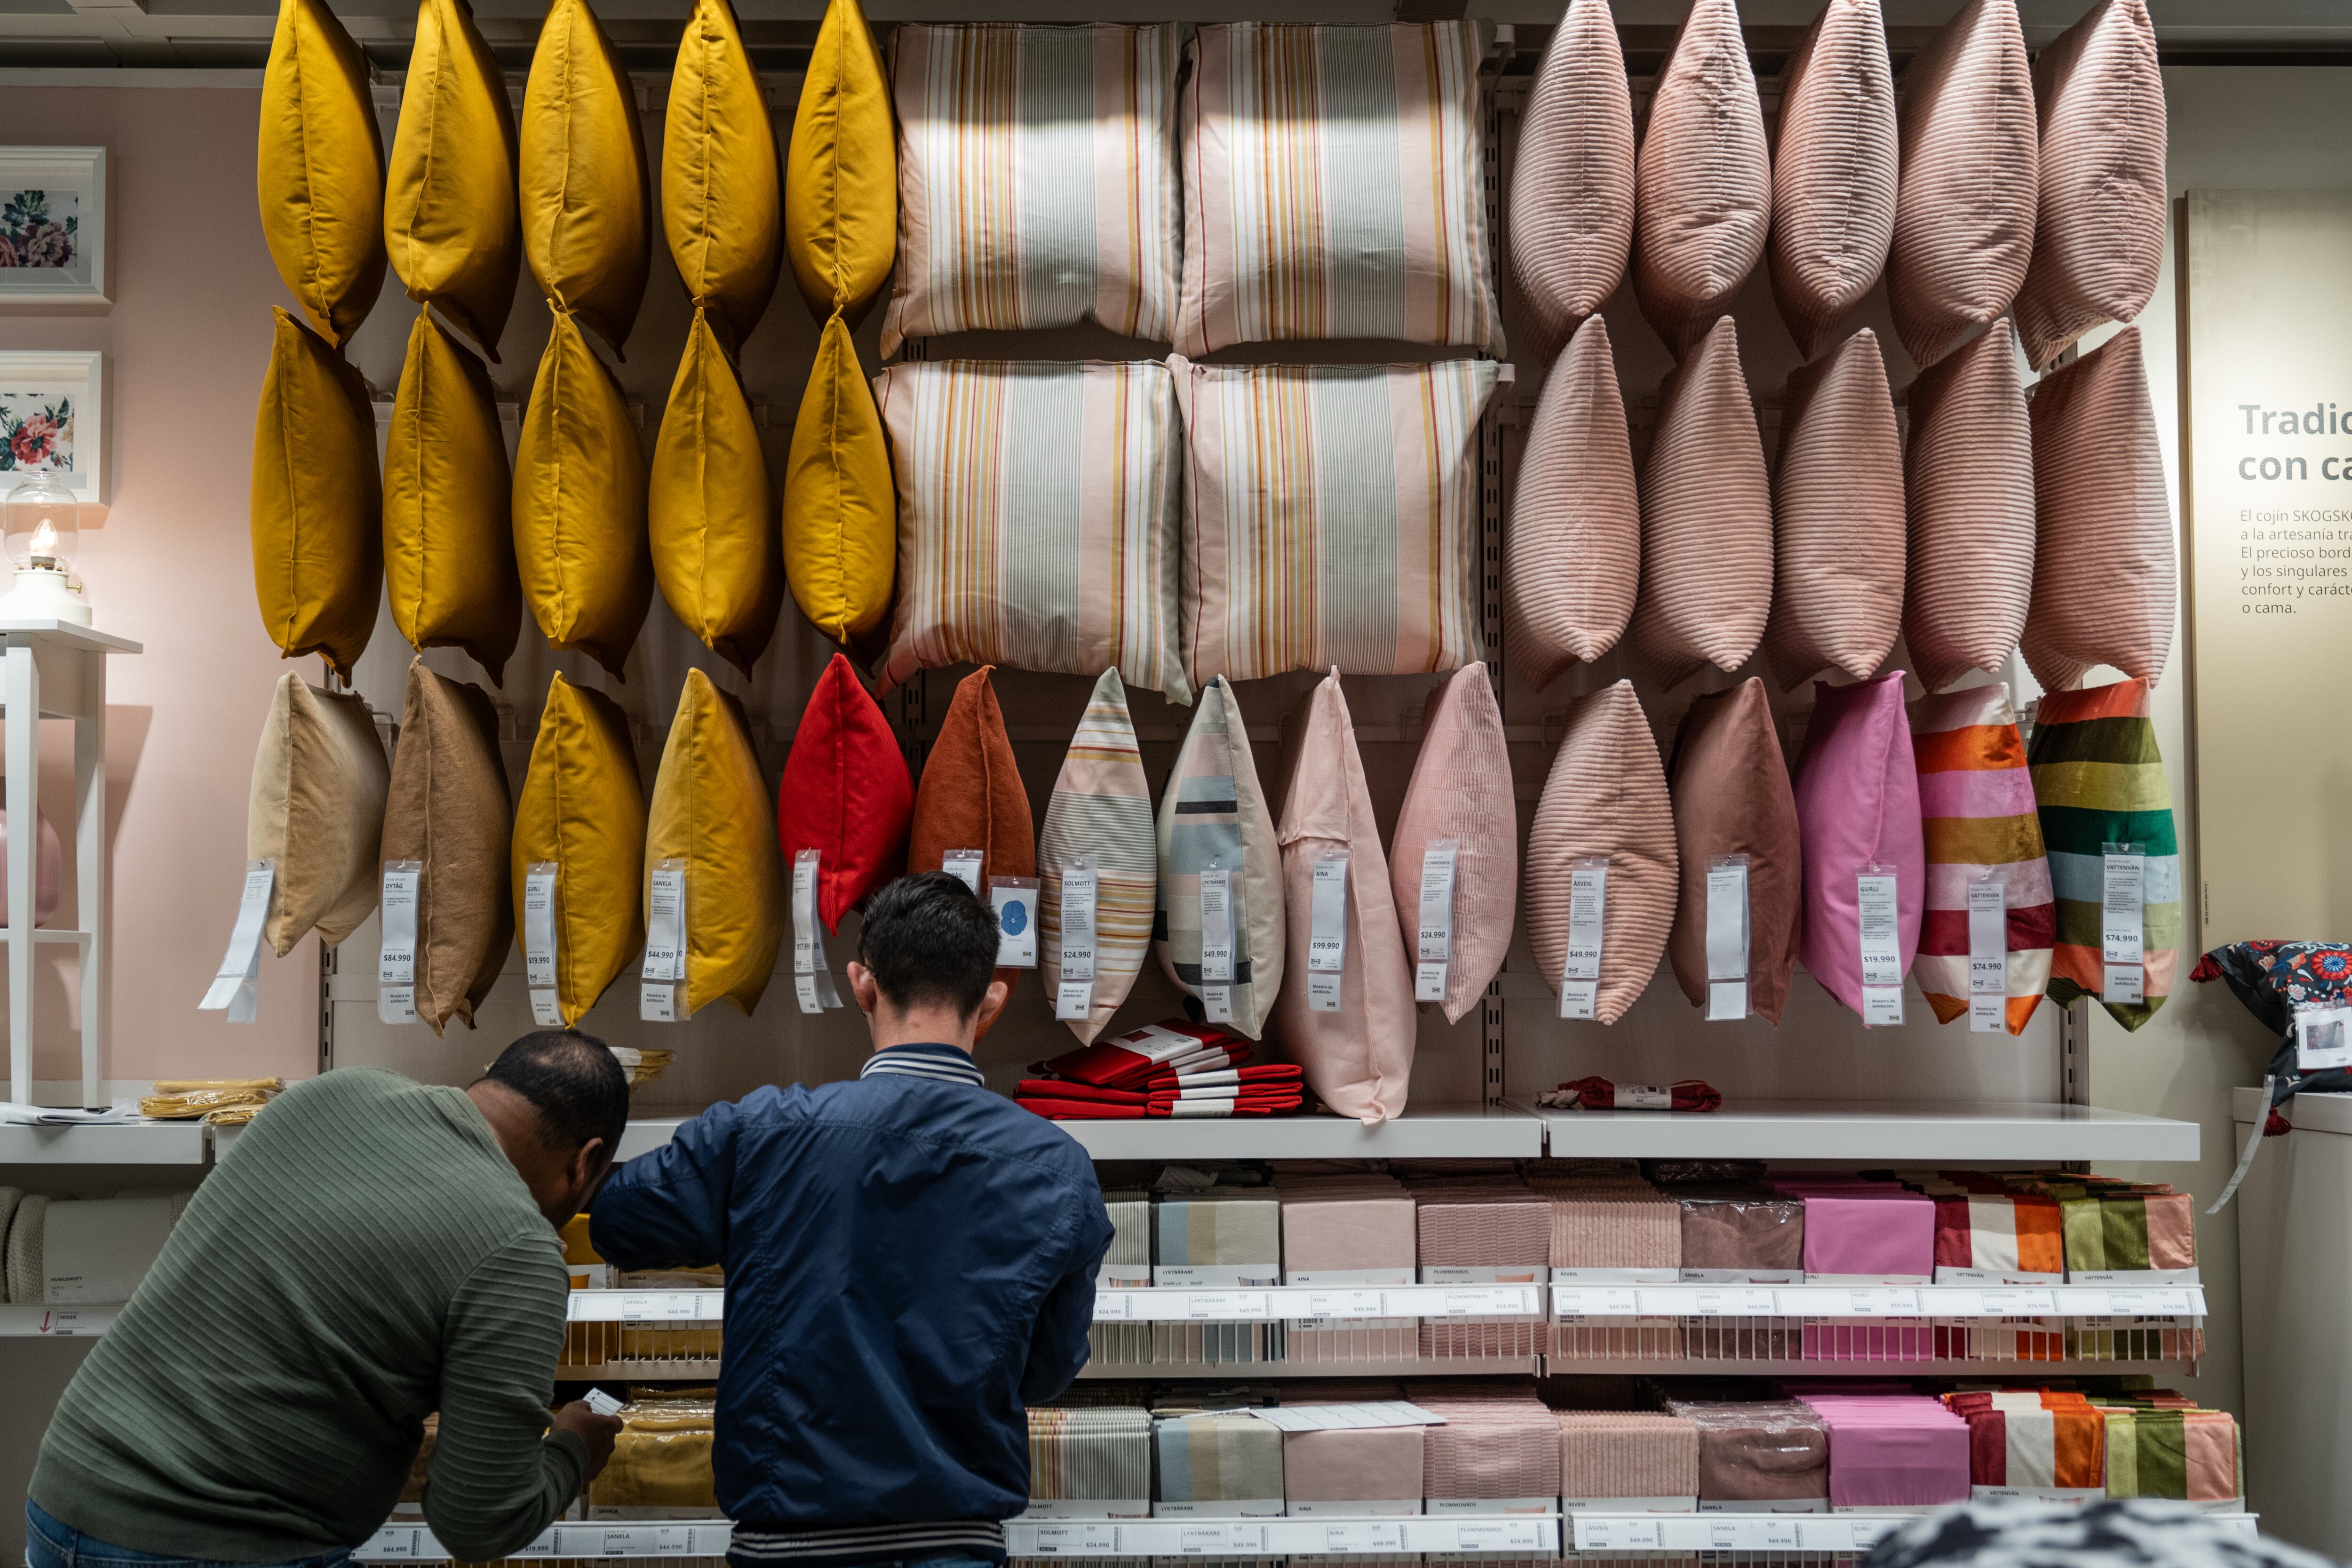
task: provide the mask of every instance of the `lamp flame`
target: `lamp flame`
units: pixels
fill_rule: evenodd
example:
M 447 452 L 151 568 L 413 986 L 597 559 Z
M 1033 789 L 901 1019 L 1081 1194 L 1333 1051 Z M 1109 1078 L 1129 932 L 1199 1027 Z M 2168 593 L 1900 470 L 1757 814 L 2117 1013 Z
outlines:
M 37 568 L 55 569 L 58 536 L 55 529 L 48 520 L 43 519 L 35 529 L 30 547 L 30 564 Z

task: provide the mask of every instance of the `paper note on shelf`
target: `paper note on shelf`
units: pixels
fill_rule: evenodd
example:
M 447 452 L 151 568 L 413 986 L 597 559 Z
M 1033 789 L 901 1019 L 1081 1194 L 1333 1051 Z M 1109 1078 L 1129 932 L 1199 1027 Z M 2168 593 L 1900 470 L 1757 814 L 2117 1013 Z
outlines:
M 1406 1401 L 1247 1407 L 1246 1414 L 1287 1432 L 1298 1432 L 1444 1425 L 1445 1418 Z

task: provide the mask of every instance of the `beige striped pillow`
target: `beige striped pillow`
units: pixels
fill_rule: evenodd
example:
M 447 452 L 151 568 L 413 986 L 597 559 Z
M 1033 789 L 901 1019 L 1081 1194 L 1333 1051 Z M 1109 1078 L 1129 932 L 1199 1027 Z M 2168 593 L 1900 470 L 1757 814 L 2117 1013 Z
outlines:
M 1539 67 L 1521 120 L 1511 190 L 1511 251 L 1515 279 L 1539 361 L 1553 359 L 1584 319 L 1601 308 L 1623 279 L 1633 231 L 1635 150 L 1630 85 L 1608 0 L 1570 0 Z
M 1641 516 L 1627 426 L 1605 320 L 1596 313 L 1586 319 L 1546 378 L 1520 462 L 1504 548 L 1504 619 L 1507 652 L 1516 669 L 1536 689 L 1547 687 L 1574 662 L 1598 660 L 1618 642 L 1633 610 L 1641 561 Z
M 1772 176 L 1759 95 L 1733 0 L 1695 0 L 1656 81 L 1637 156 L 1633 279 L 1642 312 L 1681 359 L 1730 306 L 1764 252 L 1772 204 Z
M 2036 524 L 2032 442 L 2011 326 L 2006 318 L 1917 376 L 1908 392 L 1909 437 L 1904 479 L 1909 533 L 1903 634 L 1916 670 L 1927 691 L 1942 690 L 1970 669 L 1996 672 L 2017 645 L 2033 587 Z
M 1772 221 L 1769 249 L 1771 283 L 1780 311 L 1806 359 L 1819 354 L 1884 269 L 1893 231 L 1897 184 L 1897 137 L 1891 68 L 1878 0 L 1830 0 L 1783 68 L 1772 174 Z

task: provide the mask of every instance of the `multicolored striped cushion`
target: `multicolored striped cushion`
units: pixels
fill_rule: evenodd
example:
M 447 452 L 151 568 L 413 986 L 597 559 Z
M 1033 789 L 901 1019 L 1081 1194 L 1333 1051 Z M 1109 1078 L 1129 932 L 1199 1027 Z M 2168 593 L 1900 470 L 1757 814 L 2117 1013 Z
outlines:
M 1633 611 L 1641 563 L 1641 518 L 1627 422 L 1605 320 L 1594 313 L 1577 327 L 1566 352 L 1547 374 L 1522 456 L 1504 547 L 1505 643 L 1513 666 L 1530 685 L 1543 689 L 1574 663 L 1597 661 L 1617 644 Z
M 1634 224 L 1635 142 L 1631 95 L 1622 52 L 1608 0 L 1570 0 L 1529 90 L 1518 140 L 1511 186 L 1511 256 L 1520 304 L 1536 342 L 1520 344 L 1540 361 L 1550 360 L 1581 323 L 1615 292 L 1628 264 Z
M 2006 683 L 1993 683 L 1921 700 L 1910 715 L 1927 858 L 1927 903 L 1915 975 L 1938 1021 L 1948 1024 L 1969 1013 L 1969 888 L 1989 870 L 2003 877 L 2006 910 L 2006 1018 L 2010 1034 L 2022 1033 L 2049 982 L 2056 912 L 2025 749 Z
M 2152 682 L 2131 679 L 2083 690 L 2047 692 L 2042 700 L 2028 756 L 2056 903 L 2055 944 L 2049 995 L 2063 1005 L 2104 991 L 2104 848 L 2107 843 L 2144 844 L 2144 1002 L 2105 1005 L 2112 1016 L 2132 1030 L 2154 1016 L 2174 986 L 2183 921 L 2179 860 L 2173 813 L 2152 718 Z
M 1175 319 L 1181 244 L 1174 143 L 1179 34 L 1174 23 L 1151 26 L 903 25 L 893 33 L 893 90 L 899 126 L 898 263 L 879 344 L 886 359 L 907 339 L 958 331 L 1053 328 L 1090 320 L 1125 336 L 1167 341 Z
M 2010 322 L 2005 319 L 1921 374 L 1908 390 L 1910 437 L 1905 460 L 1909 533 L 1903 635 L 1922 682 L 1930 692 L 1948 686 L 1970 669 L 1998 672 L 2019 643 L 2033 588 L 2036 521 L 2032 437 Z
M 1154 949 L 1169 979 L 1188 995 L 1198 996 L 1201 984 L 1200 873 L 1213 864 L 1232 873 L 1234 954 L 1231 987 L 1232 1029 L 1257 1040 L 1284 974 L 1285 916 L 1281 863 L 1276 830 L 1231 684 L 1220 676 L 1203 684 L 1193 720 L 1165 784 L 1157 824 L 1159 887 L 1153 930 Z
M 1448 671 L 1481 658 L 1475 448 L 1478 418 L 1497 381 L 1496 363 L 1460 359 L 1430 364 L 1204 366 L 1171 358 L 1189 440 L 1181 615 L 1194 687 L 1219 674 L 1238 681 L 1307 668 L 1364 674 Z
M 1189 48 L 1180 133 L 1184 173 L 1182 288 L 1174 341 L 1179 353 L 1196 355 L 1236 343 L 1291 339 L 1365 338 L 1475 346 L 1499 358 L 1505 351 L 1484 212 L 1479 73 L 1492 24 L 1473 20 L 1421 24 L 1318 26 L 1248 22 L 1202 26 Z
M 2097 1193 L 2066 1199 L 2061 1204 L 2066 1265 L 2070 1271 L 2126 1271 L 2185 1269 L 2196 1267 L 2192 1198 L 2186 1193 L 2147 1190 Z
M 1038 847 L 1040 964 L 1043 985 L 1050 997 L 1060 984 L 1061 907 L 1064 867 L 1083 856 L 1092 859 L 1097 877 L 1095 971 L 1090 1016 L 1067 1023 L 1081 1044 L 1093 1042 L 1124 1001 L 1142 966 L 1150 938 L 1158 885 L 1158 847 L 1153 808 L 1122 683 L 1115 668 L 1099 677 L 1061 767 L 1046 808 Z
M 1176 703 L 1192 698 L 1179 654 L 1177 600 L 1181 434 L 1171 374 L 1158 363 L 906 362 L 884 371 L 874 383 L 890 445 L 898 503 L 898 565 L 890 647 L 878 679 L 885 693 L 921 668 L 998 661 L 1014 668 L 1092 676 L 1109 665 L 1129 685 L 1159 689 Z

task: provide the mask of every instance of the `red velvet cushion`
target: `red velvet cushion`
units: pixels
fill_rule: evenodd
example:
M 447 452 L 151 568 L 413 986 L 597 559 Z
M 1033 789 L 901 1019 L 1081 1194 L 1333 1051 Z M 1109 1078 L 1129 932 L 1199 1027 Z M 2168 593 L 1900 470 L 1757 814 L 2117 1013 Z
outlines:
M 819 913 L 828 931 L 835 929 L 842 915 L 877 887 L 898 875 L 904 866 L 914 788 L 897 738 L 845 656 L 836 653 L 816 684 L 793 741 L 778 791 L 778 831 L 786 865 L 805 848 L 820 851 Z

